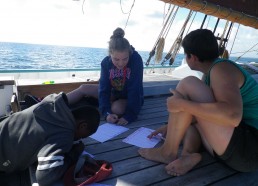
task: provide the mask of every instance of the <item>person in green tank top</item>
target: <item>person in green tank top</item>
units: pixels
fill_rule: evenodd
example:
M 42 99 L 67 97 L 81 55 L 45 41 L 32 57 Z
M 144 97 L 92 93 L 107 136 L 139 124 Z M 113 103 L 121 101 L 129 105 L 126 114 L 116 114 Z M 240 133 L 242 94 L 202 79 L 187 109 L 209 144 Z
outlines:
M 150 138 L 160 133 L 166 137 L 164 144 L 158 148 L 145 148 L 139 149 L 139 154 L 143 157 L 150 160 L 161 162 L 167 164 L 165 168 L 168 174 L 175 176 L 179 176 L 185 174 L 201 161 L 202 157 L 200 151 L 202 143 L 209 153 L 237 171 L 246 172 L 258 170 L 258 84 L 247 72 L 234 62 L 224 59 L 219 59 L 219 53 L 217 39 L 211 31 L 206 29 L 199 29 L 191 32 L 183 39 L 182 45 L 184 49 L 187 64 L 192 70 L 196 70 L 202 72 L 206 78 L 201 80 L 193 76 L 186 77 L 179 82 L 175 90 L 171 90 L 172 95 L 167 100 L 167 106 L 169 113 L 168 124 L 154 131 L 149 137 Z M 178 154 L 179 146 L 183 141 L 183 148 L 181 154 Z

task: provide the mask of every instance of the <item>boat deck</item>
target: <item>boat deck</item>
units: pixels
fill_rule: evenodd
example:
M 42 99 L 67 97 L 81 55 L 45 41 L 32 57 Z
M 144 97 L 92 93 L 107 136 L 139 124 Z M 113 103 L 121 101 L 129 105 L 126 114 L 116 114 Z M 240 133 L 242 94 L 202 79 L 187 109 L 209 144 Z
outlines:
M 191 171 L 185 175 L 178 177 L 174 177 L 167 174 L 164 168 L 166 164 L 163 164 L 147 160 L 139 156 L 137 151 L 139 148 L 135 146 L 122 142 L 122 140 L 139 128 L 144 127 L 152 129 L 156 129 L 166 123 L 168 119 L 168 113 L 166 107 L 166 98 L 170 95 L 168 94 L 158 95 L 154 90 L 155 94 L 146 96 L 144 105 L 140 113 L 137 121 L 125 126 L 130 129 L 126 132 L 121 134 L 114 138 L 103 143 L 98 142 L 88 137 L 85 141 L 85 150 L 90 153 L 93 154 L 95 159 L 106 160 L 112 163 L 113 167 L 113 171 L 110 177 L 99 183 L 109 185 L 163 185 L 161 186 L 170 185 L 213 185 L 235 185 L 258 185 L 258 171 L 250 173 L 240 173 L 231 169 L 219 162 L 207 153 L 206 151 L 202 152 L 203 158 L 201 162 Z M 170 86 L 173 88 L 176 83 L 171 85 L 169 81 Z M 157 146 L 161 145 L 161 141 Z

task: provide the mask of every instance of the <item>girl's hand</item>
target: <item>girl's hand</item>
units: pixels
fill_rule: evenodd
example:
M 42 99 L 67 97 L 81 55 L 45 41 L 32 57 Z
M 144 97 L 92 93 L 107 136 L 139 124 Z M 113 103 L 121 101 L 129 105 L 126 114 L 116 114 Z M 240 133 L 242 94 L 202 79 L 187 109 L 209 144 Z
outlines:
M 128 121 L 122 117 L 119 119 L 118 118 L 117 124 L 120 125 L 124 125 L 128 124 Z
M 113 123 L 114 124 L 118 122 L 118 116 L 115 114 L 109 114 L 106 119 L 107 122 L 109 123 Z

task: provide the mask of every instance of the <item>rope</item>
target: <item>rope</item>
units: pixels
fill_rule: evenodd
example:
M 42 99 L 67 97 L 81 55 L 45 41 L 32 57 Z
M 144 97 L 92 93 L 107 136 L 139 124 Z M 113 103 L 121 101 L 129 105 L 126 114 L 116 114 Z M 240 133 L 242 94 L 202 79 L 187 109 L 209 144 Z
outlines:
M 161 38 L 160 39 L 157 46 L 155 59 L 155 63 L 159 63 L 162 58 L 163 51 L 165 43 L 165 39 L 163 37 Z
M 170 28 L 172 24 L 176 14 L 179 7 L 176 8 L 178 9 L 174 12 L 175 6 L 174 5 L 171 11 L 169 6 L 169 9 L 165 19 L 165 23 L 163 20 L 163 24 L 164 23 L 162 28 L 156 41 L 150 53 L 149 52 L 149 57 L 146 62 L 145 65 L 148 66 L 152 57 L 155 55 L 155 51 L 157 47 L 158 43 L 160 39 L 160 38 L 164 38 L 165 39 Z M 173 17 L 172 15 L 173 11 L 174 13 Z
M 243 51 L 241 52 L 234 52 L 230 54 L 234 54 L 245 53 Z M 251 50 L 248 52 L 257 52 L 258 50 L 258 49 L 253 49 L 255 50 Z
M 84 15 L 84 8 L 85 0 L 83 0 L 82 7 L 82 12 Z
M 227 44 L 232 31 L 232 29 L 234 24 L 232 21 L 231 23 L 229 27 L 229 29 L 228 26 L 229 22 L 230 21 L 227 21 L 225 26 L 224 29 L 223 34 L 221 35 L 219 47 L 220 51 L 220 55 L 223 59 L 224 58 L 228 59 L 229 58 L 229 54 L 227 50 L 226 49 Z M 227 29 L 228 28 L 228 30 L 226 37 L 224 37 Z
M 188 15 L 179 33 L 178 37 L 177 37 L 169 51 L 163 60 L 161 64 L 162 65 L 164 65 L 165 62 L 170 59 L 170 65 L 172 65 L 174 61 L 174 59 L 179 50 L 180 49 L 183 36 L 184 32 L 186 28 L 187 24 L 189 21 L 192 15 L 193 11 L 191 10 L 190 10 Z
M 254 45 L 248 50 L 236 59 L 235 61 L 239 60 L 239 59 L 253 48 L 257 45 L 258 45 L 258 43 L 257 43 Z M 255 51 L 256 51 L 256 50 L 255 49 Z
M 127 19 L 124 29 L 125 30 L 127 26 L 131 13 L 132 10 L 134 6 L 135 2 L 135 0 L 133 2 L 129 11 L 130 12 L 125 13 L 123 10 L 122 5 L 122 0 L 120 0 L 120 7 L 123 14 L 129 14 L 127 18 Z
M 156 41 L 152 50 L 154 50 L 156 47 L 159 40 L 164 34 L 164 30 L 166 29 L 168 22 L 169 21 L 174 10 L 175 6 L 174 6 L 172 10 L 170 12 L 166 19 L 165 24 L 164 23 L 161 31 Z M 173 20 L 173 17 L 172 18 Z
M 222 46 L 223 40 L 224 40 L 224 36 L 228 26 L 229 21 L 227 21 L 224 28 L 223 32 L 220 38 L 219 48 L 223 47 Z
M 130 13 L 133 6 L 135 2 L 135 0 L 134 0 L 130 10 L 128 12 L 124 12 L 123 8 L 122 7 L 122 0 L 120 0 L 120 7 L 123 14 L 129 14 Z
M 227 42 L 229 39 L 231 34 L 234 26 L 234 22 L 231 22 L 230 29 L 229 27 L 228 35 L 226 36 Z M 228 42 L 225 44 L 224 45 L 226 49 Z
M 173 15 L 172 19 L 171 20 L 169 23 L 169 24 L 166 29 L 163 35 L 163 37 L 165 37 L 166 38 L 171 27 L 176 15 L 178 11 L 179 7 L 176 8 L 178 9 L 176 9 L 174 14 Z
M 237 32 L 236 32 L 232 45 L 231 49 L 229 53 L 229 54 L 233 54 L 231 53 L 235 42 L 235 40 L 239 30 L 240 24 L 238 24 Z
M 186 34 L 188 34 L 192 25 L 193 22 L 196 16 L 197 12 L 195 12 L 194 16 L 190 24 Z

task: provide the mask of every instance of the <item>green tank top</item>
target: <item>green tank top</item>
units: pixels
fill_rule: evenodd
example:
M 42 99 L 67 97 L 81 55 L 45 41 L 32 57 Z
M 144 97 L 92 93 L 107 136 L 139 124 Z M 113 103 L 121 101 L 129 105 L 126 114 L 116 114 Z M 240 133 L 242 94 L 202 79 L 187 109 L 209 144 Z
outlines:
M 241 94 L 243 102 L 243 116 L 242 120 L 245 123 L 258 129 L 258 84 L 252 76 L 244 69 L 239 65 L 232 61 L 226 59 L 222 59 L 218 58 L 213 63 L 206 77 L 205 82 L 209 87 L 210 85 L 210 72 L 213 67 L 217 64 L 221 62 L 228 62 L 236 66 L 243 74 L 245 78 L 245 80 L 243 85 L 240 89 Z

